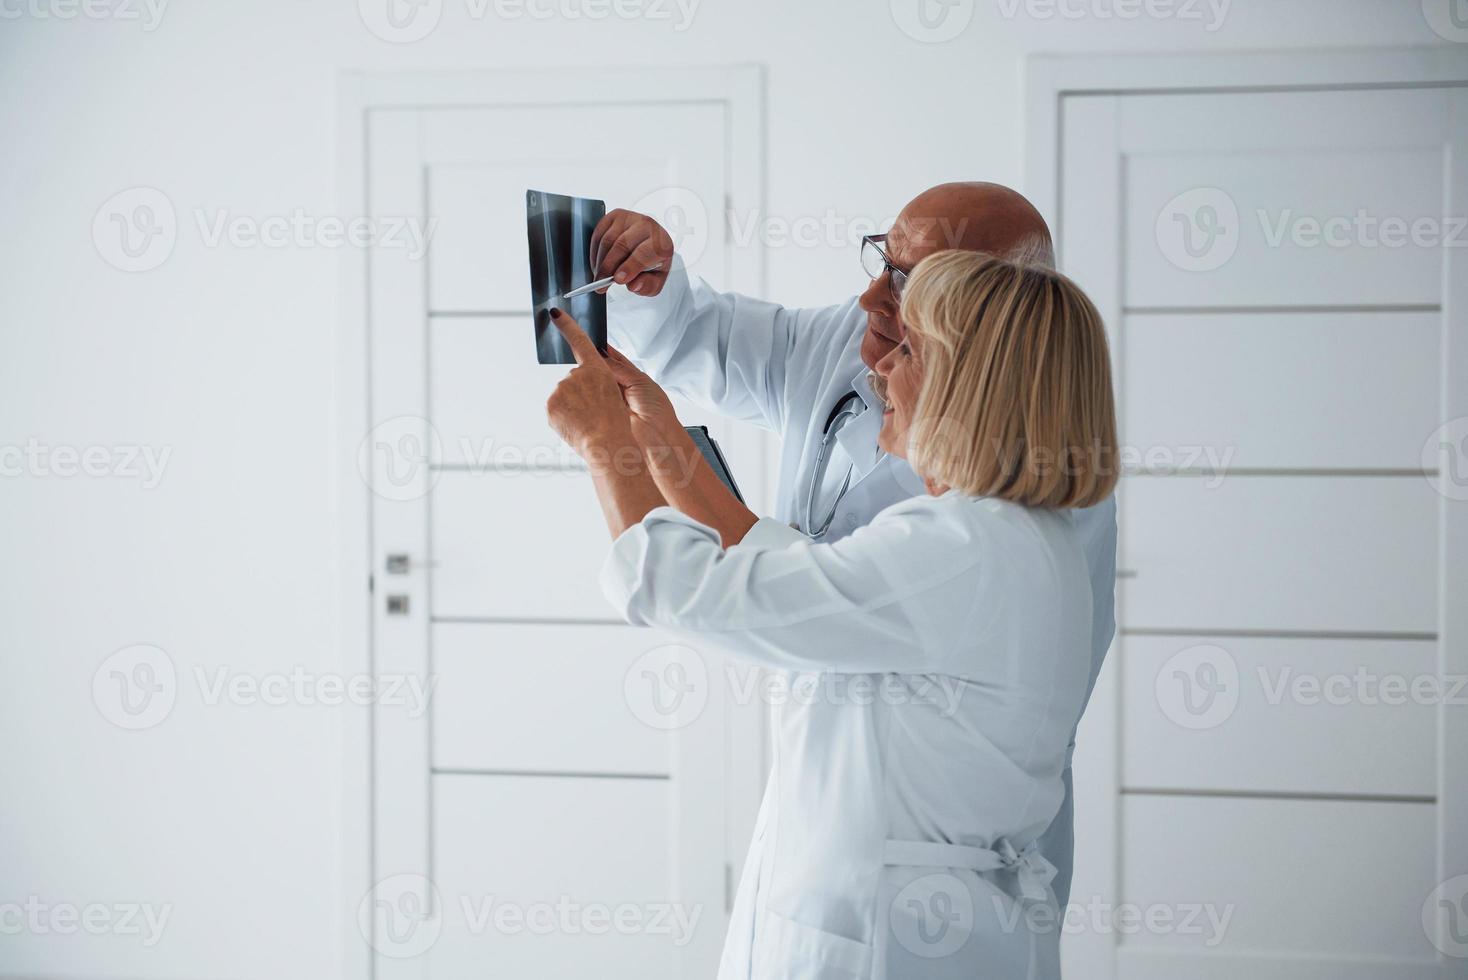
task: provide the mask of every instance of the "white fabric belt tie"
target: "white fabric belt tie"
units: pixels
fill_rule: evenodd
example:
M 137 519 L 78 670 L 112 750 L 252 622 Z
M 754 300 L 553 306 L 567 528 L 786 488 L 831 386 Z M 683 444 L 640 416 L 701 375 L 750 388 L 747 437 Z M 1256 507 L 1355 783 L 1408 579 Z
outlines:
M 1006 838 L 999 838 L 992 849 L 929 841 L 886 840 L 884 850 L 884 864 L 890 866 L 949 868 L 961 868 L 978 872 L 1002 870 L 1016 874 L 1021 892 L 1025 898 L 1040 901 L 1049 900 L 1048 886 L 1058 872 L 1055 866 L 1046 859 L 1033 842 L 1018 852 Z

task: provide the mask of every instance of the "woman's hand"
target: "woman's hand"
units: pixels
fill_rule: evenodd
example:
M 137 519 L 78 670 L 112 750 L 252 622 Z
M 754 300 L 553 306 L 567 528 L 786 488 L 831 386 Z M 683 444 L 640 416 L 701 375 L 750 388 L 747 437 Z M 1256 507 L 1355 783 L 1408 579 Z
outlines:
M 670 433 L 682 428 L 671 400 L 663 388 L 616 349 L 609 345 L 606 362 L 621 389 L 622 395 L 631 414 L 631 423 L 634 434 L 642 444 L 666 444 Z
M 566 313 L 554 308 L 550 315 L 576 357 L 577 364 L 555 389 L 546 404 L 551 427 L 587 461 L 595 490 L 614 539 L 666 502 L 644 462 L 643 454 L 633 436 L 630 412 L 611 368 L 586 333 Z
M 547 402 L 548 419 L 552 427 L 569 445 L 590 462 L 591 457 L 622 446 L 634 445 L 630 410 L 611 367 L 579 324 L 567 314 L 557 309 L 551 311 L 552 320 L 565 338 L 578 363 L 557 386 Z

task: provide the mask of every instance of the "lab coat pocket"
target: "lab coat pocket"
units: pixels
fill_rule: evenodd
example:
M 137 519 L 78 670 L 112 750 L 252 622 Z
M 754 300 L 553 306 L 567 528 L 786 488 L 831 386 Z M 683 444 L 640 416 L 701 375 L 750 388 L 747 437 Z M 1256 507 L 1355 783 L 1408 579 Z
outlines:
M 1010 892 L 991 879 L 1001 875 L 958 868 L 888 866 L 884 871 L 878 902 L 872 980 L 1058 980 L 1058 924 L 1052 916 L 1053 902 L 1036 902 Z
M 757 957 L 753 975 L 763 980 L 867 980 L 871 975 L 872 948 L 869 944 L 820 930 L 766 909 L 761 913 Z

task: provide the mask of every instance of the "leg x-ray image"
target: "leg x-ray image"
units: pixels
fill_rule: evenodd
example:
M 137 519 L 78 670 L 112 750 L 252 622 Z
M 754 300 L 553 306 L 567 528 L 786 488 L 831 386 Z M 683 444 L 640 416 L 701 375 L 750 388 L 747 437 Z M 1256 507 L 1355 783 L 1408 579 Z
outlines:
M 586 331 L 601 351 L 605 352 L 607 338 L 606 297 L 595 292 L 567 300 L 563 294 L 594 280 L 589 251 L 593 231 L 606 212 L 604 201 L 529 190 L 526 195 L 529 260 L 537 356 L 540 364 L 575 364 L 573 353 L 549 318 L 550 308 L 558 306 L 568 312 Z

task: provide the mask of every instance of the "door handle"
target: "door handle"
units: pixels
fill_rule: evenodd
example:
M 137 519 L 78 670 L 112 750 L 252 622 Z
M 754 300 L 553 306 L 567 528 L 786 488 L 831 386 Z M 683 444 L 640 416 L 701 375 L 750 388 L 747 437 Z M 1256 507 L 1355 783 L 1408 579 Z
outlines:
M 386 556 L 385 567 L 387 573 L 393 575 L 404 575 L 415 569 L 438 567 L 439 561 L 414 562 L 409 554 L 402 553 L 391 553 Z

